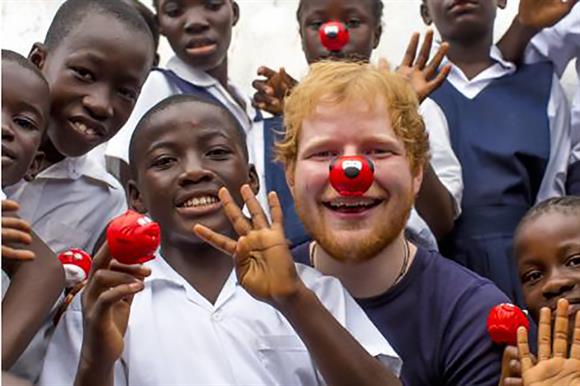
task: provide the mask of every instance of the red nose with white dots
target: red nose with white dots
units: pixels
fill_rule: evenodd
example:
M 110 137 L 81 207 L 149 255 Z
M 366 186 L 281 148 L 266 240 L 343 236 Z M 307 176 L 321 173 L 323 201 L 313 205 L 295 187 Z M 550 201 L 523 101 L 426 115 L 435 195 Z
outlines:
M 344 24 L 340 22 L 336 21 L 331 21 L 322 25 L 319 30 L 319 36 L 322 44 L 328 51 L 335 52 L 340 52 L 349 41 L 350 36 L 348 30 Z
M 342 196 L 362 196 L 371 186 L 374 180 L 374 166 L 371 160 L 365 156 L 342 156 L 334 159 L 331 163 L 329 169 L 329 178 L 331 186 Z

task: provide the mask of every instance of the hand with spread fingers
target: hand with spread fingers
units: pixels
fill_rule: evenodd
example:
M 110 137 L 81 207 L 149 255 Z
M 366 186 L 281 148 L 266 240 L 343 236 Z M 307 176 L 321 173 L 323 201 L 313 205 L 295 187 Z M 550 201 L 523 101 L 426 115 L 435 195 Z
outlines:
M 124 344 L 123 339 L 127 328 L 131 305 L 134 295 L 144 289 L 144 280 L 150 273 L 150 269 L 139 265 L 125 265 L 113 260 L 106 242 L 94 258 L 87 284 L 82 295 L 84 329 L 83 346 L 81 352 L 81 358 L 77 380 L 98 376 L 104 379 L 111 377 L 114 363 L 122 355 Z
M 551 323 L 552 317 L 550 308 L 541 308 L 538 329 L 538 354 L 537 363 L 534 363 L 529 351 L 527 330 L 523 327 L 518 328 L 518 347 L 523 384 L 525 386 L 580 386 L 580 312 L 576 312 L 572 342 L 569 342 L 569 302 L 565 299 L 560 299 L 557 304 L 556 316 L 554 322 L 554 330 L 553 344 L 551 335 L 552 327 Z
M 499 386 L 521 386 L 523 385 L 521 377 L 521 369 L 517 347 L 509 345 L 505 347 L 502 359 L 502 365 Z
M 519 7 L 518 19 L 521 24 L 533 28 L 540 29 L 549 27 L 555 24 L 570 12 L 578 0 L 520 0 Z
M 2 257 L 6 259 L 17 260 L 31 260 L 35 258 L 35 254 L 32 250 L 23 249 L 23 245 L 30 245 L 32 242 L 32 228 L 28 222 L 17 217 L 16 213 L 19 209 L 18 203 L 10 200 L 2 200 L 2 250 Z
M 253 97 L 252 102 L 254 107 L 268 112 L 274 115 L 282 115 L 284 106 L 284 99 L 289 92 L 295 87 L 298 82 L 285 72 L 283 67 L 277 72 L 267 67 L 263 66 L 258 69 L 257 75 L 265 78 L 261 78 L 253 81 L 252 85 L 257 90 Z
M 251 221 L 246 218 L 226 188 L 222 188 L 219 192 L 219 197 L 229 220 L 240 237 L 237 241 L 216 232 L 202 225 L 195 225 L 194 230 L 198 236 L 213 246 L 234 257 L 235 268 L 239 283 L 243 286 L 245 290 L 257 299 L 275 305 L 280 305 L 304 288 L 304 284 L 298 276 L 284 233 L 282 211 L 277 195 L 273 192 L 269 193 L 268 200 L 272 217 L 272 224 L 270 225 L 264 212 L 249 186 L 244 184 L 241 189 L 242 196 L 251 215 Z
M 431 61 L 428 63 L 433 40 L 433 30 L 428 30 L 418 55 L 417 51 L 420 35 L 414 32 L 408 45 L 401 64 L 397 69 L 397 73 L 406 78 L 415 91 L 420 103 L 425 99 L 444 82 L 451 68 L 450 63 L 438 70 L 449 48 L 448 43 L 442 43 Z M 386 61 L 382 60 L 378 63 L 380 68 L 384 68 Z

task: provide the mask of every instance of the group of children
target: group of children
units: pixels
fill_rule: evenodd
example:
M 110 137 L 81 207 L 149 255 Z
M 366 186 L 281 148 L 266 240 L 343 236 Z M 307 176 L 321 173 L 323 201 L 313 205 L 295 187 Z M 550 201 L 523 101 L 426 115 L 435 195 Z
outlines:
M 444 43 L 433 48 L 430 33 L 418 51 L 418 36 L 413 36 L 397 74 L 367 64 L 382 35 L 382 0 L 300 0 L 297 15 L 304 56 L 313 70 L 301 84 L 284 72 L 261 68 L 252 101 L 228 80 L 228 47 L 241 10 L 234 0 L 153 0 L 154 14 L 136 0 L 66 0 L 56 13 L 43 42 L 34 44 L 27 59 L 11 51 L 2 50 L 2 205 L 3 370 L 38 384 L 264 384 L 402 384 L 495 385 L 521 377 L 525 385 L 540 380 L 528 366 L 501 365 L 502 347 L 493 344 L 485 332 L 485 315 L 493 305 L 510 301 L 527 307 L 536 322 L 544 306 L 555 310 L 559 298 L 569 300 L 569 339 L 579 331 L 580 277 L 580 197 L 580 132 L 577 99 L 570 110 L 557 78 L 569 60 L 580 53 L 580 8 L 574 2 L 521 0 L 519 17 L 498 46 L 493 44 L 493 23 L 502 0 L 423 0 L 419 11 L 427 24 L 434 23 Z M 103 236 L 107 223 L 129 207 L 149 216 L 161 226 L 161 246 L 154 261 L 129 267 L 111 259 Z M 365 198 L 339 198 L 328 189 L 328 165 L 336 155 L 366 154 L 375 164 L 375 183 Z M 63 299 L 64 275 L 56 254 L 79 247 L 95 255 L 89 280 L 55 326 L 51 318 Z M 319 28 L 328 21 L 339 21 L 349 29 L 350 41 L 340 52 L 328 51 L 319 40 Z M 159 33 L 167 38 L 175 54 L 164 68 L 156 68 Z M 580 366 L 578 335 L 567 360 Z M 105 143 L 105 157 L 94 150 Z M 525 18 L 549 12 L 550 18 Z

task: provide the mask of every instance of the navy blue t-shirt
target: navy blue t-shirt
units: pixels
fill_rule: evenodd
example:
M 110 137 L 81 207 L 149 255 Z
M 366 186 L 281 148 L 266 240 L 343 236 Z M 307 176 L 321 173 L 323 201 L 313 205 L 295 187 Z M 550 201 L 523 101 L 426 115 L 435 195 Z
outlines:
M 441 256 L 436 252 L 419 248 L 408 272 L 398 284 L 385 293 L 374 298 L 356 299 L 359 304 L 401 357 L 403 361 L 401 380 L 407 386 L 456 385 L 481 385 L 498 386 L 503 348 L 494 344 L 487 333 L 486 320 L 489 312 L 496 304 L 509 302 L 508 298 L 490 281 Z M 293 249 L 295 261 L 310 264 L 308 243 Z

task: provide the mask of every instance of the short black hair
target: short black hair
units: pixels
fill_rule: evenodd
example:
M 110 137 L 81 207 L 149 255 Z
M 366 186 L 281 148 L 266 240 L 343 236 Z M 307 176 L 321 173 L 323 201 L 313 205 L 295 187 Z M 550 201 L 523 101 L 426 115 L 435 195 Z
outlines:
M 384 12 L 384 5 L 382 0 L 372 0 L 372 12 L 375 18 L 377 25 L 381 24 Z M 300 22 L 301 13 L 302 13 L 303 4 L 305 0 L 300 0 L 296 15 L 298 22 Z M 354 0 L 357 1 L 361 1 L 359 0 Z
M 1 53 L 1 58 L 2 62 L 12 62 L 25 69 L 28 70 L 34 74 L 45 84 L 47 88 L 49 87 L 48 83 L 46 79 L 40 70 L 32 62 L 22 55 L 16 52 L 2 48 Z
M 135 162 L 137 138 L 144 129 L 150 122 L 154 116 L 172 106 L 187 103 L 196 103 L 210 105 L 219 108 L 235 127 L 236 131 L 239 135 L 240 143 L 243 152 L 243 156 L 246 161 L 249 161 L 249 157 L 246 142 L 246 134 L 240 123 L 234 115 L 223 105 L 211 99 L 195 95 L 178 94 L 169 97 L 161 101 L 154 106 L 143 115 L 137 124 L 130 141 L 129 150 L 129 164 L 131 176 L 136 179 L 137 173 Z
M 122 1 L 116 0 L 66 0 L 59 8 L 50 25 L 45 38 L 44 43 L 48 50 L 54 50 L 83 20 L 91 15 L 98 14 L 105 15 L 113 17 L 122 23 L 138 32 L 142 33 L 150 38 L 152 46 L 154 45 L 154 38 L 151 31 L 144 18 L 139 13 L 136 8 Z
M 548 199 L 539 203 L 530 209 L 521 220 L 516 234 L 527 224 L 545 214 L 554 212 L 569 215 L 576 215 L 580 220 L 580 197 L 576 196 L 564 196 L 562 197 L 557 197 Z
M 155 47 L 155 51 L 157 51 L 159 43 L 160 38 L 160 34 L 158 22 L 155 14 L 145 5 L 141 1 L 137 0 L 122 0 L 135 8 L 143 18 L 147 24 L 153 37 Z

